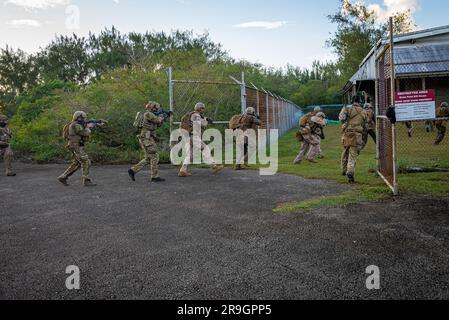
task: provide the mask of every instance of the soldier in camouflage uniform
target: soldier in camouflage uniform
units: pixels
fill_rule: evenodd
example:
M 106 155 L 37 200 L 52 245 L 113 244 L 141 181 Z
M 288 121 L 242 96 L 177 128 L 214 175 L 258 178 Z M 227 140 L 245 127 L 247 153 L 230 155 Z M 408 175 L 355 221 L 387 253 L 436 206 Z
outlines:
M 160 111 L 160 105 L 155 102 L 149 102 L 146 106 L 146 111 L 144 115 L 144 120 L 140 135 L 138 137 L 140 144 L 145 156 L 143 160 L 131 168 L 128 172 L 131 179 L 135 182 L 135 175 L 148 165 L 150 165 L 151 171 L 151 182 L 164 182 L 165 179 L 160 178 L 158 169 L 159 159 L 156 131 L 164 122 L 164 118 L 155 115 L 156 112 Z
M 446 128 L 446 124 L 447 120 L 437 120 L 435 123 L 436 127 L 438 131 L 438 135 L 435 142 L 435 145 L 439 145 L 444 139 L 446 134 L 447 129 Z M 449 118 L 449 105 L 447 102 L 443 102 L 437 110 L 437 118 Z
M 257 129 L 261 126 L 261 122 L 259 118 L 256 113 L 255 109 L 251 107 L 248 107 L 244 115 L 241 117 L 238 129 L 240 130 L 237 136 L 237 141 L 244 139 L 244 145 L 237 146 L 244 149 L 239 151 L 241 156 L 240 159 L 237 159 L 235 170 L 242 170 L 244 165 L 249 159 L 249 152 L 250 146 L 256 146 L 257 141 L 253 141 L 254 137 L 250 135 L 244 135 L 249 130 L 255 130 L 255 134 L 257 138 Z
M 11 177 L 16 175 L 12 170 L 13 153 L 10 146 L 10 141 L 12 137 L 12 132 L 8 126 L 8 118 L 4 115 L 0 114 L 0 158 L 3 157 L 4 159 L 6 175 Z
M 216 174 L 220 172 L 224 169 L 224 165 L 217 165 L 214 160 L 211 154 L 211 151 L 208 145 L 203 142 L 201 136 L 197 136 L 193 134 L 193 127 L 197 125 L 204 129 L 210 124 L 210 120 L 204 116 L 206 109 L 205 104 L 200 102 L 196 104 L 194 112 L 189 113 L 182 118 L 187 117 L 189 124 L 189 128 L 183 128 L 183 124 L 181 124 L 181 129 L 183 129 L 190 133 L 190 138 L 186 145 L 187 152 L 186 153 L 186 157 L 182 165 L 178 176 L 182 178 L 187 178 L 192 176 L 192 174 L 188 172 L 188 167 L 191 163 L 193 158 L 194 149 L 201 150 L 203 157 L 205 163 L 210 166 L 214 174 Z
M 343 174 L 348 177 L 350 184 L 355 182 L 354 176 L 357 159 L 363 147 L 363 133 L 364 133 L 367 121 L 367 116 L 360 104 L 360 97 L 354 97 L 352 106 L 344 107 L 339 116 L 339 120 L 344 124 L 342 130 L 343 135 L 342 138 L 344 149 L 341 162 L 342 166 Z
M 374 108 L 371 103 L 371 100 L 368 96 L 367 101 L 367 102 L 364 106 L 364 110 L 367 116 L 367 120 L 366 129 L 363 134 L 363 147 L 364 149 L 368 142 L 369 137 L 370 135 L 376 145 L 377 140 L 376 129 L 376 119 L 375 112 Z
M 318 162 L 314 159 L 322 154 L 321 145 L 321 141 L 324 136 L 323 131 L 326 124 L 326 116 L 323 112 L 319 112 L 309 118 L 305 126 L 301 128 L 302 141 L 302 145 L 300 151 L 298 155 L 294 160 L 294 164 L 298 164 L 302 162 L 303 158 L 307 155 L 307 160 L 312 163 L 316 163 Z
M 70 165 L 67 169 L 58 179 L 63 185 L 68 186 L 68 178 L 72 176 L 76 172 L 82 168 L 82 181 L 84 186 L 89 187 L 96 186 L 89 177 L 91 162 L 88 155 L 85 151 L 85 145 L 89 139 L 95 126 L 91 124 L 87 124 L 87 114 L 82 111 L 76 111 L 73 116 L 72 121 L 63 131 L 67 131 L 67 141 L 68 139 L 67 149 L 72 153 L 72 161 Z

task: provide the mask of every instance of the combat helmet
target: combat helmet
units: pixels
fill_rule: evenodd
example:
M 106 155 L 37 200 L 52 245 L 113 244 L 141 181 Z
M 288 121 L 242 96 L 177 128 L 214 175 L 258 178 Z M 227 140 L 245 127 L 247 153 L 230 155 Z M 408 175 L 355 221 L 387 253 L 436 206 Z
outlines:
M 83 111 L 76 111 L 73 116 L 72 121 L 76 121 L 81 117 L 82 117 L 84 121 L 85 120 L 87 119 L 87 113 Z
M 255 115 L 256 112 L 254 108 L 253 107 L 249 107 L 248 109 L 247 107 L 246 113 L 248 114 Z
M 205 111 L 206 108 L 204 103 L 200 102 L 195 105 L 195 109 L 193 109 L 197 112 L 201 112 L 200 113 Z

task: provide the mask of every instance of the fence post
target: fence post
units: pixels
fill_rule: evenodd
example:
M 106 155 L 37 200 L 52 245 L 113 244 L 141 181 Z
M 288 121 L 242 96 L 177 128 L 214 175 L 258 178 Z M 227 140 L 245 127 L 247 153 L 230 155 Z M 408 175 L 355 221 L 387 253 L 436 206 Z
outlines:
M 276 101 L 274 96 L 272 95 L 273 114 L 273 129 L 279 130 L 278 129 L 278 121 L 276 115 L 277 117 L 276 112 Z
M 390 22 L 390 57 L 391 79 L 391 98 L 392 106 L 395 107 L 396 83 L 395 65 L 394 56 L 394 34 L 393 17 L 390 17 L 389 24 Z M 394 191 L 393 189 L 394 195 L 398 195 L 398 191 L 397 170 L 398 172 L 397 163 L 397 156 L 396 135 L 396 131 L 395 124 L 392 124 L 392 140 L 393 147 L 392 145 L 393 155 L 393 178 L 394 182 L 393 185 Z
M 278 116 L 278 122 L 279 138 L 282 134 L 282 128 L 281 111 L 280 100 L 278 96 L 276 100 L 277 100 L 278 112 L 277 110 Z
M 246 112 L 247 107 L 246 102 L 247 104 L 246 88 L 245 79 L 245 75 L 243 71 L 242 73 L 241 91 L 242 107 L 242 114 Z
M 289 123 L 288 108 L 287 104 L 284 98 L 283 101 L 284 117 L 284 127 L 285 133 L 287 133 L 289 129 Z
M 268 93 L 265 89 L 266 106 L 266 110 L 267 132 L 267 145 L 271 144 L 270 143 L 270 132 L 271 128 L 269 108 L 269 98 Z
M 294 122 L 295 116 L 294 107 L 290 101 L 291 117 L 291 128 L 293 129 L 295 126 Z
M 171 67 L 170 66 L 168 71 L 169 81 L 169 97 L 170 111 L 173 112 L 174 112 L 174 92 L 173 73 L 173 68 Z M 170 117 L 170 134 L 171 136 L 173 125 L 173 117 Z
M 281 116 L 281 120 L 282 136 L 285 132 L 285 131 L 284 124 L 285 126 L 284 119 L 284 114 L 283 101 L 281 97 L 279 101 L 280 107 Z
M 289 122 L 289 130 L 293 129 L 292 128 L 292 118 L 291 109 L 291 105 L 288 101 L 288 106 Z

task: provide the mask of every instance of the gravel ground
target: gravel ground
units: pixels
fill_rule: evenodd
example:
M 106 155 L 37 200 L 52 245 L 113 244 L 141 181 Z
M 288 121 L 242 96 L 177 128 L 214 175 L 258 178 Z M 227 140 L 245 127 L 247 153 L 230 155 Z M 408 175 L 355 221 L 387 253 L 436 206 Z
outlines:
M 175 167 L 163 167 L 160 174 L 168 180 L 163 184 L 149 184 L 149 172 L 142 172 L 134 184 L 128 179 L 126 166 L 93 167 L 92 174 L 99 186 L 95 188 L 82 188 L 78 176 L 71 180 L 71 187 L 63 187 L 54 179 L 64 170 L 64 166 L 17 164 L 18 178 L 0 177 L 1 212 L 0 217 L 0 299 L 449 299 L 449 199 L 400 199 L 383 203 L 353 205 L 345 209 L 317 210 L 305 213 L 276 214 L 271 209 L 284 202 L 307 199 L 342 192 L 347 187 L 326 181 L 306 180 L 295 176 L 279 175 L 272 177 L 260 177 L 256 171 L 236 172 L 228 170 L 215 177 L 207 170 L 195 170 L 192 179 L 178 179 Z M 81 269 L 81 291 L 70 291 L 65 288 L 66 268 L 74 264 Z M 379 266 L 381 275 L 381 290 L 366 290 L 366 268 L 371 265 Z

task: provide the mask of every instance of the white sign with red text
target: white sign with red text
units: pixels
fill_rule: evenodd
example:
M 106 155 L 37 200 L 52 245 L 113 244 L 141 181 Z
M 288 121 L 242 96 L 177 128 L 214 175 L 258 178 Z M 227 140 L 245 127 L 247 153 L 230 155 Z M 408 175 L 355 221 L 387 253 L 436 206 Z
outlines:
M 404 121 L 427 120 L 436 118 L 436 95 L 435 90 L 424 90 L 420 91 L 400 92 L 396 92 L 396 115 L 397 121 Z

